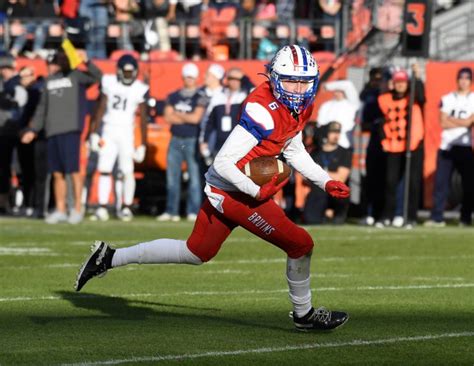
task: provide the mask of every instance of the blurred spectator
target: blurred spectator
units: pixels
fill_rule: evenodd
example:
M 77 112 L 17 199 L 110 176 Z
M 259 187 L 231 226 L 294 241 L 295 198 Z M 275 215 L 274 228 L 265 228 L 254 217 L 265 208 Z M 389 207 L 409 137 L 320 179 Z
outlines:
M 20 84 L 20 79 L 15 70 L 14 58 L 8 54 L 4 53 L 0 55 L 0 214 L 5 214 L 9 212 L 8 196 L 11 188 L 11 168 L 13 152 L 18 142 L 18 136 L 20 129 L 21 117 L 23 109 L 27 102 L 27 93 L 24 87 Z
M 218 92 L 212 103 L 212 109 L 205 127 L 203 141 L 200 146 L 201 154 L 209 160 L 205 164 L 209 166 L 213 158 L 217 152 L 222 146 L 233 128 L 238 124 L 241 104 L 249 93 L 241 89 L 241 82 L 244 74 L 240 68 L 231 68 L 227 73 L 226 77 L 227 85 L 222 91 Z M 210 145 L 210 138 L 213 132 L 215 135 L 215 142 Z
M 333 121 L 339 122 L 342 126 L 342 130 L 339 141 L 339 145 L 348 150 L 352 145 L 352 134 L 355 124 L 356 113 L 360 105 L 358 94 L 352 82 L 348 80 L 339 80 L 337 81 L 327 82 L 324 86 L 325 90 L 333 92 L 334 98 L 322 104 L 318 112 L 317 121 L 318 125 L 323 126 Z
M 114 0 L 115 19 L 120 25 L 121 32 L 117 42 L 118 44 L 118 49 L 127 50 L 133 50 L 134 48 L 131 39 L 131 30 L 133 19 L 133 14 L 138 13 L 139 11 L 139 6 L 135 0 Z
M 107 29 L 109 22 L 108 11 L 108 7 L 112 0 L 81 0 L 80 3 L 79 13 L 81 17 L 88 19 L 88 28 L 86 45 L 87 55 L 89 59 L 103 59 L 107 58 L 106 45 L 106 39 Z
M 19 143 L 17 146 L 18 159 L 20 164 L 21 171 L 20 180 L 20 184 L 23 196 L 24 213 L 28 216 L 33 216 L 35 205 L 35 153 L 35 143 L 27 144 Z M 37 86 L 35 71 L 32 67 L 27 66 L 20 69 L 19 73 L 20 79 L 20 84 L 24 87 L 27 92 L 28 98 L 19 122 L 19 130 L 21 134 L 28 125 L 33 116 L 39 101 L 40 91 Z
M 338 144 L 342 130 L 341 123 L 333 121 L 321 128 L 323 137 L 321 146 L 317 147 L 311 155 L 315 161 L 324 169 L 328 172 L 331 179 L 337 180 L 343 182 L 347 182 L 349 177 L 351 165 L 351 155 L 350 151 L 343 148 Z M 313 185 L 305 203 L 304 214 L 305 223 L 310 224 L 320 224 L 324 223 L 343 224 L 346 219 L 349 201 L 347 200 L 336 200 L 330 197 L 322 190 L 318 187 Z
M 385 194 L 382 221 L 376 222 L 376 227 L 382 228 L 389 224 L 394 218 L 396 205 L 397 187 L 404 177 L 406 158 L 407 119 L 409 103 L 409 77 L 407 71 L 399 70 L 394 73 L 392 77 L 394 89 L 378 97 L 378 105 L 384 120 L 381 130 L 381 142 L 383 150 L 387 153 L 387 164 L 385 182 Z M 416 222 L 420 193 L 423 163 L 423 142 L 424 132 L 422 110 L 425 100 L 424 87 L 423 83 L 419 78 L 419 69 L 415 63 L 413 70 L 415 81 L 415 102 L 412 109 L 410 150 L 411 154 L 408 209 L 408 222 L 402 223 L 411 228 Z
M 26 44 L 28 35 L 34 35 L 32 52 L 24 51 L 25 55 L 31 58 L 38 56 L 46 57 L 44 48 L 50 25 L 53 19 L 60 12 L 54 0 L 33 0 L 29 1 L 25 0 L 10 0 L 6 6 L 7 12 L 12 19 L 16 18 L 20 20 L 26 18 L 20 22 L 11 25 L 15 27 L 19 27 L 22 31 L 20 35 L 16 37 L 11 49 L 11 53 L 15 58 L 23 51 Z
M 271 22 L 277 20 L 277 15 L 275 1 L 273 0 L 260 0 L 257 4 L 255 16 L 254 20 L 259 21 L 267 21 Z
M 384 0 L 381 5 L 377 6 L 376 11 L 376 26 L 381 30 L 385 32 L 394 32 L 398 33 L 402 30 L 403 12 L 404 0 Z
M 239 9 L 237 18 L 244 21 L 251 21 L 254 19 L 256 11 L 256 0 L 242 0 Z
M 6 13 L 8 17 L 12 20 L 10 27 L 14 28 L 18 28 L 21 32 L 14 40 L 13 44 L 10 49 L 10 52 L 13 57 L 16 57 L 22 52 L 27 40 L 27 35 L 34 32 L 35 28 L 35 24 L 31 20 L 34 14 L 28 0 L 7 0 Z
M 44 127 L 48 146 L 48 170 L 54 177 L 54 193 L 56 208 L 54 212 L 46 218 L 46 223 L 53 224 L 67 221 L 72 224 L 76 224 L 82 221 L 83 217 L 81 198 L 82 192 L 82 179 L 79 170 L 80 137 L 84 124 L 84 104 L 86 88 L 99 81 L 102 73 L 93 63 L 86 61 L 87 71 L 82 71 L 75 69 L 71 70 L 69 60 L 64 51 L 59 50 L 48 61 L 48 74 L 39 104 L 32 121 L 31 130 L 25 133 L 22 138 L 22 143 L 30 143 Z M 70 211 L 68 217 L 66 207 L 67 188 L 66 179 L 67 174 L 71 174 L 74 192 L 74 207 L 69 207 Z
M 148 44 L 151 49 L 159 49 L 162 51 L 171 51 L 171 44 L 168 29 L 168 25 L 170 5 L 168 0 L 149 0 L 151 5 L 147 15 L 152 19 L 146 23 L 145 30 L 145 38 Z
M 303 216 L 304 208 L 307 196 L 311 190 L 311 186 L 310 182 L 306 181 L 302 175 L 299 172 L 295 171 L 293 175 L 294 177 L 294 193 L 290 191 L 291 192 L 284 191 L 287 201 L 289 196 L 290 198 L 293 193 L 294 195 L 294 208 L 296 216 L 301 219 Z M 303 143 L 307 152 L 311 154 L 315 151 L 316 147 L 316 140 L 317 142 L 316 133 L 319 132 L 315 122 L 310 121 L 305 127 L 302 132 L 303 136 Z M 289 184 L 293 183 L 291 178 Z M 291 204 L 289 207 L 291 208 Z
M 194 25 L 194 28 L 198 27 L 200 23 L 202 11 L 207 10 L 209 2 L 209 0 L 169 0 L 169 9 L 167 19 L 170 22 L 178 21 L 179 22 L 185 21 L 187 25 Z M 189 49 L 190 59 L 197 60 L 201 59 L 200 48 L 201 40 L 198 38 L 197 42 L 193 42 L 189 45 Z M 187 31 L 193 28 L 187 27 Z
M 348 30 L 346 36 L 346 45 L 350 46 L 356 43 L 361 40 L 364 35 L 368 32 L 372 25 L 372 13 L 370 9 L 371 4 L 363 0 L 353 0 L 351 8 L 351 29 Z
M 270 32 L 266 29 L 264 31 L 264 37 L 262 37 L 258 45 L 258 49 L 257 51 L 256 58 L 259 60 L 271 60 L 279 48 Z
M 342 1 L 338 0 L 318 0 L 319 9 L 317 11 L 317 18 L 321 19 L 325 24 L 321 27 L 320 32 L 321 33 L 317 36 L 321 39 L 334 39 L 336 33 L 335 28 L 336 24 L 341 18 L 341 13 Z M 334 42 L 322 42 L 322 48 L 327 51 L 334 51 Z
M 3 3 L 1 4 L 0 5 L 0 27 L 3 31 L 5 28 L 5 24 L 7 19 L 6 8 L 7 3 Z M 5 40 L 4 42 L 5 34 L 4 32 L 1 36 L 0 34 L 0 52 L 6 51 L 7 45 L 5 45 Z
M 49 32 L 49 28 L 60 11 L 56 0 L 33 0 L 32 5 L 32 11 L 34 15 L 34 19 L 35 27 L 32 54 L 24 53 L 30 58 L 40 57 L 44 59 L 47 57 L 47 53 L 45 49 L 45 45 Z
M 48 173 L 47 162 L 47 145 L 44 130 L 39 132 L 37 137 L 32 143 L 28 144 L 21 143 L 18 147 L 18 152 L 20 163 L 22 166 L 22 174 L 29 174 L 25 179 L 27 182 L 23 185 L 33 184 L 32 190 L 33 194 L 24 193 L 26 204 L 34 208 L 33 215 L 36 218 L 44 218 L 46 210 L 46 185 Z M 22 129 L 21 134 L 27 132 L 40 100 L 42 90 L 44 86 L 44 77 L 35 78 L 35 70 L 31 67 L 23 67 L 19 73 L 22 85 L 26 88 L 28 95 L 28 101 L 25 106 L 22 118 Z M 28 187 L 24 187 L 27 192 Z M 35 180 L 30 182 L 31 178 Z
M 201 122 L 201 130 L 205 129 L 204 125 L 207 121 L 207 119 L 215 103 L 215 99 L 218 94 L 222 92 L 224 88 L 222 84 L 225 73 L 225 69 L 220 65 L 216 63 L 209 65 L 205 75 L 204 86 L 199 88 L 199 92 L 208 100 L 208 104 L 202 121 Z
M 237 12 L 237 8 L 231 3 L 225 1 L 220 3 L 210 3 L 207 9 L 202 11 L 200 25 L 200 37 L 201 47 L 206 51 L 207 59 L 218 59 L 215 53 L 216 46 L 221 46 L 228 47 L 226 39 L 228 28 L 236 18 Z M 229 50 L 227 51 L 227 59 L 228 57 Z
M 241 81 L 241 86 L 242 90 L 249 94 L 255 87 L 255 86 L 251 80 L 248 76 L 244 74 Z
M 343 3 L 339 0 L 319 0 L 318 3 L 322 11 L 325 18 L 333 20 L 340 12 L 342 4 Z
M 460 224 L 466 226 L 471 224 L 474 201 L 474 156 L 472 150 L 472 127 L 474 123 L 474 94 L 471 89 L 473 74 L 471 69 L 467 67 L 460 69 L 457 76 L 457 90 L 442 97 L 440 107 L 440 123 L 442 128 L 441 143 L 437 157 L 437 166 L 433 196 L 433 205 L 430 220 L 425 223 L 426 226 L 445 226 L 444 217 L 444 210 L 450 186 L 453 169 L 457 170 L 461 176 L 463 196 L 461 211 Z
M 205 160 L 200 162 L 201 174 L 199 175 L 203 178 L 205 172 L 209 166 L 206 162 L 210 161 L 209 149 L 204 149 L 200 146 L 204 139 L 204 135 L 207 128 L 208 119 L 212 111 L 224 89 L 222 83 L 225 73 L 224 68 L 218 64 L 211 64 L 206 72 L 205 81 L 205 85 L 198 91 L 208 102 L 205 112 L 200 123 L 199 141 L 201 157 Z M 216 139 L 215 131 L 208 138 L 208 145 L 210 139 L 211 151 Z
M 81 0 L 63 0 L 59 2 L 60 11 L 60 15 L 65 18 L 68 19 L 74 19 L 79 15 L 79 11 L 80 5 Z
M 210 0 L 169 0 L 169 11 L 167 17 L 167 21 L 174 21 L 178 19 L 195 20 L 199 20 L 203 5 L 206 9 Z M 178 8 L 178 2 L 180 6 Z
M 186 211 L 188 220 L 194 221 L 201 204 L 202 198 L 199 168 L 196 149 L 199 131 L 199 125 L 206 110 L 207 100 L 202 94 L 198 92 L 197 81 L 199 74 L 199 68 L 193 63 L 186 63 L 182 69 L 184 87 L 168 96 L 164 112 L 164 118 L 171 126 L 172 135 L 167 154 L 167 199 L 165 212 L 157 217 L 157 221 L 180 221 L 179 208 L 181 193 L 182 162 L 186 161 L 189 180 Z
M 377 67 L 371 69 L 369 75 L 369 80 L 360 94 L 360 99 L 362 103 L 361 114 L 361 125 L 362 131 L 370 134 L 366 150 L 366 157 L 365 161 L 366 169 L 366 177 L 362 176 L 361 181 L 361 212 L 364 217 L 363 223 L 367 225 L 372 225 L 377 221 L 381 220 L 385 187 L 386 153 L 382 150 L 380 131 L 380 122 L 384 122 L 380 117 L 377 97 L 388 89 L 387 79 L 382 68 Z
M 80 0 L 62 0 L 59 4 L 59 13 L 63 20 L 64 30 L 68 39 L 74 44 L 85 44 L 87 36 L 88 36 L 89 22 L 88 18 L 81 17 L 79 14 Z
M 296 0 L 276 0 L 276 9 L 277 19 L 279 22 L 287 24 L 295 19 L 295 12 Z

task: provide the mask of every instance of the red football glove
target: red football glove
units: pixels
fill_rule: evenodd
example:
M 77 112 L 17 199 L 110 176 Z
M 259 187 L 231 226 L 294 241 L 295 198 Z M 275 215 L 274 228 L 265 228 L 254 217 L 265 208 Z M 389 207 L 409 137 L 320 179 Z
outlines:
M 325 191 L 332 197 L 340 199 L 348 198 L 350 194 L 350 188 L 342 182 L 333 180 L 331 180 L 326 183 L 325 187 Z
M 270 198 L 274 195 L 289 181 L 289 177 L 287 178 L 279 184 L 277 186 L 276 182 L 278 178 L 278 174 L 275 174 L 269 182 L 261 186 L 259 192 L 255 198 L 259 201 L 264 201 Z

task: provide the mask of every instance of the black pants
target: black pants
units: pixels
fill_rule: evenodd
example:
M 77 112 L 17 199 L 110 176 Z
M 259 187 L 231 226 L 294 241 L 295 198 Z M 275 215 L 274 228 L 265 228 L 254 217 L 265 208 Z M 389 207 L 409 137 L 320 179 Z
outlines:
M 349 205 L 349 199 L 342 200 L 338 200 L 331 197 L 328 194 L 318 187 L 313 186 L 310 193 L 308 195 L 305 203 L 304 212 L 304 220 L 306 224 L 320 224 L 325 223 L 342 224 L 345 222 Z M 325 210 L 329 208 L 334 210 L 334 218 L 332 222 L 327 220 L 325 216 Z
M 16 145 L 18 141 L 17 137 L 7 136 L 0 136 L 0 194 L 7 194 L 10 192 L 11 184 L 11 176 L 12 164 L 13 152 Z
M 46 201 L 49 196 L 49 188 L 47 189 L 48 166 L 47 151 L 47 144 L 46 139 L 37 139 L 34 146 L 35 174 L 35 208 L 40 216 L 41 216 L 46 209 L 48 203 Z
M 387 153 L 384 152 L 379 144 L 377 145 L 370 143 L 369 144 L 366 155 L 366 163 L 367 175 L 364 187 L 367 199 L 366 206 L 367 204 L 367 215 L 375 218 L 375 220 L 380 220 L 382 216 L 384 207 L 385 184 Z
M 397 186 L 400 180 L 403 178 L 405 171 L 406 159 L 404 151 L 403 153 L 387 153 L 387 159 L 385 185 L 385 204 L 383 214 L 383 219 L 393 219 L 395 212 L 396 202 Z M 410 172 L 408 206 L 408 221 L 416 221 L 419 201 L 423 166 L 423 149 L 420 145 L 414 152 L 413 150 L 410 167 Z
M 474 205 L 474 156 L 471 146 L 454 146 L 449 150 L 438 150 L 437 161 L 437 168 L 435 178 L 435 183 L 433 195 L 433 207 L 431 213 L 431 219 L 438 222 L 443 221 L 443 214 L 450 187 L 453 169 L 457 170 L 461 176 L 462 181 L 463 197 L 461 211 L 461 222 L 470 224 Z
M 35 160 L 34 156 L 35 146 L 36 142 L 33 142 L 29 144 L 23 144 L 19 143 L 17 146 L 18 158 L 21 170 L 21 174 L 20 179 L 21 186 L 24 197 L 24 207 L 34 207 L 35 201 L 34 197 L 35 177 Z

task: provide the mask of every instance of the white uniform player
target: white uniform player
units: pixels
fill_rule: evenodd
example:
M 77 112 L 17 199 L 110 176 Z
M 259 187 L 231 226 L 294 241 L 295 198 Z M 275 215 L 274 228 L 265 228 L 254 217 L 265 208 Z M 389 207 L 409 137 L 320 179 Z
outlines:
M 134 162 L 143 162 L 145 155 L 146 127 L 146 109 L 145 104 L 149 88 L 146 84 L 136 78 L 138 71 L 138 63 L 131 55 L 123 55 L 117 63 L 117 75 L 104 75 L 101 82 L 101 95 L 97 112 L 93 118 L 91 126 L 91 148 L 99 152 L 98 169 L 100 173 L 98 198 L 100 207 L 91 219 L 104 221 L 108 219 L 108 212 L 106 208 L 109 198 L 111 187 L 111 173 L 117 160 L 119 175 L 123 184 L 123 197 L 117 197 L 123 203 L 118 215 L 123 221 L 130 221 L 133 217 L 130 207 L 132 205 L 135 191 Z M 142 144 L 135 150 L 134 131 L 135 114 L 138 106 L 141 112 Z M 100 137 L 97 132 L 102 125 L 102 132 Z
M 474 93 L 470 92 L 464 95 L 456 92 L 452 92 L 442 97 L 440 109 L 444 113 L 449 116 L 459 119 L 466 119 L 474 114 Z M 442 129 L 440 150 L 449 150 L 453 146 L 466 146 L 470 147 L 472 144 L 472 140 L 471 127 L 464 126 Z
M 458 71 L 457 80 L 457 90 L 442 97 L 440 108 L 441 142 L 437 156 L 433 195 L 433 202 L 430 219 L 424 223 L 425 226 L 438 227 L 445 226 L 444 213 L 446 202 L 450 189 L 453 170 L 457 170 L 461 178 L 462 190 L 462 203 L 460 213 L 460 225 L 470 226 L 472 222 L 472 215 L 474 204 L 474 156 L 472 152 L 472 129 L 474 125 L 474 94 L 471 90 L 473 75 L 472 68 L 464 67 Z
M 324 85 L 326 90 L 334 92 L 334 98 L 323 103 L 318 110 L 317 122 L 319 126 L 323 126 L 335 121 L 340 123 L 342 127 L 339 144 L 343 148 L 348 149 L 352 147 L 352 136 L 355 125 L 355 119 L 357 111 L 360 105 L 359 97 L 354 85 L 350 80 L 338 80 L 336 81 L 328 82 Z

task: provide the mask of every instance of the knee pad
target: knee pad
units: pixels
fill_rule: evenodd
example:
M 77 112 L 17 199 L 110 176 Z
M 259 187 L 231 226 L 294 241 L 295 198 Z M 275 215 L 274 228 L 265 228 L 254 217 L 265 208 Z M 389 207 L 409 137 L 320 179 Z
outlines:
M 314 242 L 312 238 L 308 232 L 299 227 L 291 233 L 291 237 L 292 237 L 295 245 L 291 249 L 286 252 L 290 258 L 298 258 L 307 255 L 311 255 L 314 246 Z
M 191 253 L 201 260 L 202 264 L 203 263 L 210 261 L 218 252 L 221 246 L 222 242 L 213 241 L 212 239 L 206 240 L 195 235 L 191 235 L 188 239 L 186 243 L 187 247 Z
M 196 245 L 193 245 L 193 243 L 188 241 L 187 246 L 190 252 L 197 258 L 202 262 L 198 264 L 209 262 L 215 255 L 216 255 L 218 250 L 215 251 L 211 249 L 207 248 L 203 248 Z

